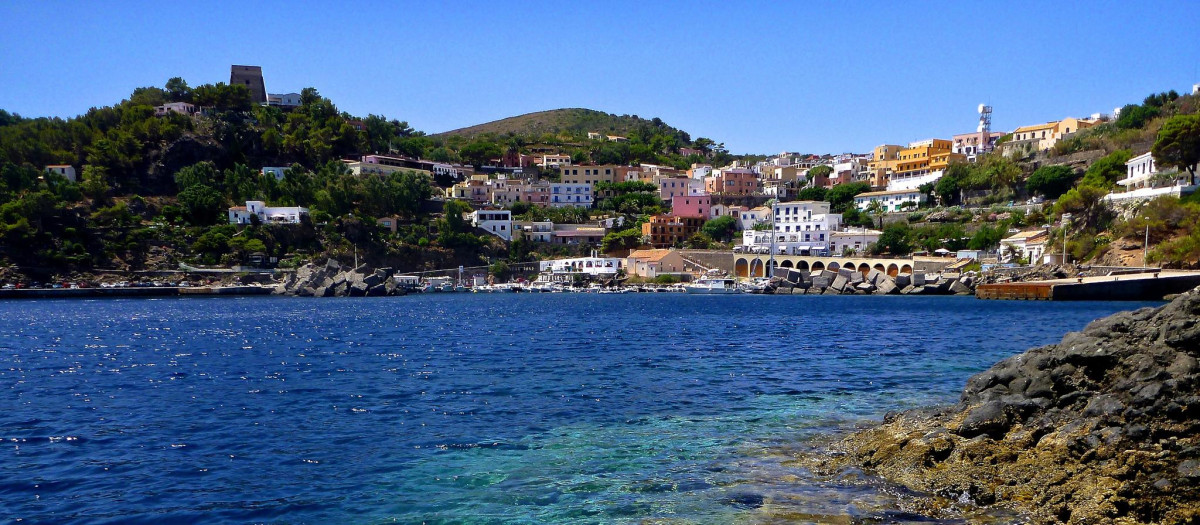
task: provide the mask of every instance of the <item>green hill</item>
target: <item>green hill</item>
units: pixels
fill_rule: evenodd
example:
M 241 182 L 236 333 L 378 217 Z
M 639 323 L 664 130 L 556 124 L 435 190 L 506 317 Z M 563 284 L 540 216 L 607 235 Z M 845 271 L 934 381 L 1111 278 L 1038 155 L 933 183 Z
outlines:
M 585 138 L 588 132 L 597 132 L 609 135 L 618 135 L 625 136 L 639 129 L 649 128 L 666 131 L 673 135 L 687 137 L 686 133 L 666 125 L 660 118 L 644 119 L 634 115 L 618 115 L 582 108 L 564 108 L 521 115 L 440 133 L 434 136 L 463 136 L 471 138 L 484 134 L 505 135 L 538 136 L 546 134 L 558 135 L 564 133 Z M 684 142 L 691 142 L 686 137 Z

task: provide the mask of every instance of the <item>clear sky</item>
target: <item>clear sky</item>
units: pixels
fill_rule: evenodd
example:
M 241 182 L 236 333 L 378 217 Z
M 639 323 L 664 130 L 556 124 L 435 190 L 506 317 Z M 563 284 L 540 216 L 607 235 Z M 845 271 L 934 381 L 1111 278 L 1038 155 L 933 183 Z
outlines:
M 603 2 L 100 2 L 16 1 L 0 3 L 0 108 L 27 116 L 71 116 L 127 98 L 135 86 L 162 86 L 169 77 L 180 76 L 193 85 L 228 81 L 230 64 L 262 65 L 268 92 L 296 92 L 311 85 L 352 115 L 378 114 L 407 121 L 416 129 L 433 133 L 539 110 L 574 106 L 661 119 L 692 134 L 724 142 L 733 153 L 864 152 L 880 143 L 901 143 L 974 131 L 979 102 L 995 106 L 993 129 L 1002 130 L 1067 117 L 1106 112 L 1156 91 L 1189 91 L 1200 79 L 1200 2 L 868 2 L 664 2 L 615 0 Z

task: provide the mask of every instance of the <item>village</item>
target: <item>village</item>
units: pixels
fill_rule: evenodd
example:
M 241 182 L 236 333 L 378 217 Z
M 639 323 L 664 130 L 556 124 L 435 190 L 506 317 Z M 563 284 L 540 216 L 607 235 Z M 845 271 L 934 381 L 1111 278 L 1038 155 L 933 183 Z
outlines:
M 414 279 L 404 276 L 406 291 L 475 289 L 536 290 L 674 285 L 718 277 L 740 280 L 739 291 L 798 289 L 827 293 L 971 293 L 981 271 L 1079 263 L 1068 249 L 1072 213 L 1049 213 L 1063 192 L 1034 191 L 1033 177 L 1015 183 L 1021 191 L 983 191 L 945 190 L 944 177 L 952 170 L 1000 161 L 1021 180 L 1020 170 L 1055 165 L 1077 175 L 1098 159 L 1057 155 L 1089 129 L 1114 123 L 1133 106 L 1003 130 L 992 128 L 993 107 L 979 104 L 974 131 L 898 144 L 884 143 L 865 153 L 813 154 L 786 152 L 771 156 L 744 156 L 722 165 L 694 161 L 687 169 L 661 164 L 576 162 L 564 144 L 519 143 L 480 163 L 450 162 L 408 156 L 396 150 L 339 159 L 339 171 L 360 179 L 408 174 L 426 178 L 432 191 L 427 204 L 462 203 L 461 219 L 479 235 L 536 248 L 533 261 L 513 261 L 511 273 L 491 266 L 468 268 L 422 268 Z M 1194 168 L 1160 168 L 1146 143 L 1123 162 L 1124 175 L 1101 196 L 1105 205 L 1133 209 L 1160 197 L 1183 198 L 1195 192 Z M 243 229 L 258 224 L 290 225 L 313 220 L 308 205 L 274 206 L 263 200 L 248 200 L 227 210 L 227 223 Z M 287 113 L 303 106 L 305 94 L 266 92 L 260 67 L 233 65 L 229 85 L 247 88 L 252 102 Z M 931 225 L 950 222 L 966 226 L 954 237 L 935 238 L 918 247 L 887 237 L 888 224 L 918 220 Z M 168 102 L 154 108 L 155 116 L 181 115 L 198 118 L 211 110 L 189 102 Z M 259 166 L 257 175 L 283 186 L 300 166 Z M 371 218 L 383 232 L 395 234 L 410 221 L 400 215 Z M 597 131 L 587 133 L 584 145 L 623 144 L 629 138 Z M 686 159 L 712 158 L 712 151 L 702 140 L 675 152 Z M 74 165 L 46 165 L 45 171 L 73 182 L 78 180 Z M 1124 260 L 1119 266 L 1149 268 L 1149 226 L 1140 260 Z M 242 266 L 270 267 L 278 258 L 249 254 Z M 350 129 L 365 132 L 365 121 L 347 119 Z M 981 228 L 999 232 L 990 237 L 977 234 Z

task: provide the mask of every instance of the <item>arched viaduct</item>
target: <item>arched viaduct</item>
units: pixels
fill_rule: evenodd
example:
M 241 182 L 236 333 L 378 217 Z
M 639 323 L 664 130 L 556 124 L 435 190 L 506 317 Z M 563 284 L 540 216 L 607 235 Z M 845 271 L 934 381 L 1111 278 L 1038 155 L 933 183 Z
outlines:
M 840 257 L 830 257 L 774 255 L 774 264 L 779 268 L 793 268 L 810 271 L 821 270 L 837 271 L 842 268 L 849 268 L 867 275 L 873 269 L 894 277 L 900 273 L 912 273 L 916 265 L 912 259 L 857 257 L 852 256 Z M 734 254 L 734 274 L 739 277 L 762 277 L 767 275 L 767 268 L 771 263 L 771 256 L 767 254 Z

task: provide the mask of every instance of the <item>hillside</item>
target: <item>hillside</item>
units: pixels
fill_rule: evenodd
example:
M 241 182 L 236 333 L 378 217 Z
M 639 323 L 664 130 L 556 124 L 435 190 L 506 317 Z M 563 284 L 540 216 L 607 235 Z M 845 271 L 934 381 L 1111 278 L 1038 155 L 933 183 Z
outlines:
M 664 129 L 676 134 L 680 131 L 667 125 L 657 118 L 648 120 L 635 116 L 624 115 L 620 116 L 599 111 L 581 108 L 564 108 L 521 115 L 440 133 L 434 136 L 457 136 L 473 137 L 484 134 L 533 136 L 565 133 L 584 136 L 589 132 L 599 132 L 608 135 L 627 135 L 633 131 L 646 126 Z

